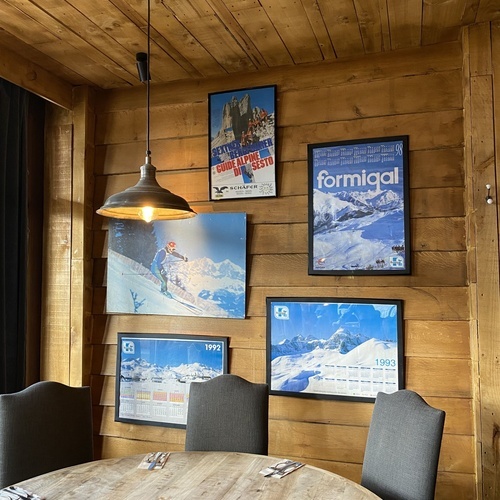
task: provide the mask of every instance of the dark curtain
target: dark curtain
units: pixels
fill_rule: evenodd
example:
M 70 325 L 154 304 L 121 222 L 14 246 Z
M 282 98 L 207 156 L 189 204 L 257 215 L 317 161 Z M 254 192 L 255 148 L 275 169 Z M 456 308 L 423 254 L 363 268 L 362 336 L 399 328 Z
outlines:
M 34 357 L 33 352 L 39 351 L 41 273 L 41 227 L 43 216 L 43 165 L 44 104 L 40 98 L 0 78 L 0 289 L 0 393 L 9 393 L 21 390 L 26 386 L 26 372 L 33 383 L 34 372 L 39 372 L 39 356 Z M 29 298 L 27 290 L 35 296 Z M 27 367 L 27 358 L 31 364 Z

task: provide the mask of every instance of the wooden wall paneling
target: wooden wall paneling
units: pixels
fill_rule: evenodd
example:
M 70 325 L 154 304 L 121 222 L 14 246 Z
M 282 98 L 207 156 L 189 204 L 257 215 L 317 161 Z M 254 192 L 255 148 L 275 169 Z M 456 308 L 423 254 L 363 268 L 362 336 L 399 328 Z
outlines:
M 476 257 L 475 226 L 475 211 L 469 207 L 474 207 L 474 196 L 471 187 L 473 183 L 472 166 L 472 148 L 470 110 L 471 106 L 471 94 L 470 85 L 471 63 L 474 68 L 476 56 L 472 56 L 472 51 L 478 50 L 477 44 L 469 44 L 469 30 L 463 30 L 462 34 L 463 56 L 463 78 L 464 120 L 464 169 L 466 190 L 464 198 L 467 209 L 465 226 L 468 261 L 470 316 L 470 335 L 473 400 L 473 420 L 475 441 L 476 477 L 476 494 L 478 499 L 483 497 L 483 488 L 481 436 L 481 407 L 479 385 L 479 352 L 477 326 L 477 306 L 475 298 L 477 297 Z
M 140 315 L 113 315 L 108 317 L 107 321 L 100 329 L 94 324 L 93 343 L 101 343 L 107 345 L 117 344 L 116 332 L 138 332 L 153 333 L 203 335 L 214 336 L 226 336 L 234 332 L 238 334 L 230 336 L 230 348 L 253 349 L 261 349 L 265 347 L 265 317 L 248 317 L 244 320 L 238 319 L 224 319 L 224 329 L 219 328 L 221 319 L 217 318 L 183 317 L 178 316 Z M 101 314 L 100 318 L 107 318 Z
M 44 213 L 44 220 L 49 222 L 44 227 L 43 285 L 40 375 L 42 380 L 53 380 L 68 384 L 70 379 L 70 309 L 68 300 L 71 283 L 71 204 L 72 182 L 72 144 L 73 138 L 72 113 L 52 105 L 47 105 L 46 119 Z
M 250 286 L 271 286 L 275 281 L 273 274 L 277 272 L 286 276 L 286 286 L 305 286 L 326 285 L 332 282 L 339 282 L 346 286 L 355 286 L 374 285 L 381 280 L 378 276 L 358 276 L 354 281 L 351 276 L 334 277 L 326 276 L 322 277 L 307 275 L 308 259 L 306 254 L 283 254 L 279 255 L 254 255 L 251 260 L 252 268 L 248 279 Z M 465 252 L 421 252 L 414 254 L 412 275 L 404 276 L 386 276 L 383 281 L 386 286 L 414 286 L 418 287 L 425 286 L 460 286 L 466 284 L 466 267 Z
M 14 53 L 5 48 L 2 48 L 2 59 L 0 65 L 0 77 L 1 77 L 54 103 L 67 109 L 72 109 L 72 89 L 70 85 L 54 76 L 41 66 L 31 63 Z
M 435 498 L 440 499 L 469 500 L 476 498 L 476 479 L 474 474 L 454 473 L 438 471 L 438 475 L 435 494 Z
M 153 442 L 162 443 L 161 446 L 173 451 L 184 449 L 185 431 L 182 429 L 160 426 L 135 424 L 119 422 L 114 422 L 114 408 L 106 407 L 103 411 L 100 430 L 103 435 L 125 439 L 135 439 L 139 433 L 142 440 Z
M 500 399 L 498 389 L 500 382 L 500 369 L 498 365 L 498 354 L 500 347 L 497 334 L 500 315 L 499 225 L 498 198 L 490 206 L 485 200 L 487 183 L 491 184 L 493 193 L 497 193 L 498 165 L 495 153 L 498 147 L 498 130 L 496 126 L 499 115 L 496 105 L 500 95 L 495 77 L 500 75 L 500 38 L 498 26 L 485 23 L 473 27 L 466 33 L 469 50 L 467 89 L 469 93 L 466 110 L 466 132 L 470 134 L 470 153 L 466 157 L 472 204 L 469 208 L 474 215 L 470 218 L 475 248 L 475 287 L 471 289 L 476 295 L 470 298 L 476 303 L 474 308 L 477 329 L 478 365 L 477 370 L 481 382 L 476 387 L 476 398 L 481 402 L 478 406 L 478 439 L 481 459 L 478 464 L 483 498 L 497 498 L 500 493 L 499 449 Z
M 92 265 L 91 252 L 92 246 L 91 235 L 93 179 L 92 170 L 94 162 L 94 108 L 93 93 L 89 88 L 79 87 L 74 90 L 73 123 L 74 123 L 72 200 L 71 273 L 70 304 L 71 328 L 70 385 L 88 385 L 89 381 L 90 350 L 88 345 L 90 338 L 90 333 L 92 278 Z
M 427 188 L 435 186 L 444 187 L 456 187 L 463 186 L 463 148 L 450 148 L 444 147 L 440 149 L 420 150 L 410 150 L 410 187 L 415 188 Z M 176 138 L 151 140 L 151 148 L 154 153 L 157 169 L 170 171 L 178 169 L 182 166 L 190 169 L 202 169 L 206 174 L 208 159 L 208 145 L 206 136 Z M 119 144 L 101 145 L 96 146 L 95 174 L 106 175 L 129 173 L 137 173 L 137 169 L 144 161 L 144 153 L 134 141 Z M 307 157 L 298 160 L 282 161 L 278 158 L 279 196 L 305 194 L 307 185 Z
M 279 96 L 277 111 L 277 123 L 279 127 L 302 126 L 325 122 L 335 122 L 360 118 L 380 117 L 431 112 L 438 112 L 444 109 L 461 109 L 460 88 L 460 72 L 456 70 L 428 75 L 421 75 L 397 79 L 358 83 L 339 87 L 291 91 Z M 203 101 L 173 104 L 152 108 L 150 113 L 151 127 L 151 139 L 204 135 L 208 126 L 208 117 L 206 95 Z M 114 144 L 137 140 L 144 140 L 146 114 L 144 108 L 106 113 L 99 116 L 96 131 L 96 144 Z M 434 87 L 438 91 L 422 95 L 417 104 L 412 96 L 424 86 Z M 304 115 L 304 105 L 310 112 Z M 376 100 L 372 98 L 373 94 L 380 95 Z
M 247 316 L 265 316 L 265 297 L 287 297 L 291 296 L 300 297 L 377 298 L 385 299 L 394 298 L 402 299 L 404 303 L 404 319 L 455 320 L 469 320 L 468 301 L 468 291 L 466 287 L 421 287 L 371 286 L 347 287 L 343 285 L 335 284 L 336 279 L 332 276 L 332 284 L 322 283 L 316 287 L 306 286 L 289 288 L 285 283 L 280 286 L 256 287 L 252 289 L 247 308 Z
M 440 72 L 433 75 L 419 75 L 387 80 L 357 83 L 336 87 L 326 87 L 318 89 L 299 90 L 287 92 L 280 97 L 277 120 L 278 125 L 283 127 L 316 123 L 373 117 L 391 116 L 409 113 L 430 112 L 445 109 L 461 109 L 461 96 L 460 92 L 461 74 L 459 70 Z M 424 93 L 417 104 L 413 97 L 423 86 L 433 86 L 438 92 Z M 308 113 L 304 114 L 304 108 L 308 109 Z M 377 95 L 377 99 L 373 99 L 373 95 Z
M 469 341 L 469 305 L 468 260 L 465 231 L 463 129 L 461 90 L 461 49 L 454 43 L 365 60 L 340 61 L 330 65 L 259 72 L 245 75 L 244 81 L 237 77 L 155 87 L 153 91 L 154 138 L 153 157 L 162 184 L 189 199 L 199 213 L 243 211 L 248 214 L 247 318 L 243 320 L 157 316 L 106 315 L 104 308 L 106 288 L 106 219 L 94 217 L 92 351 L 91 375 L 102 456 L 141 452 L 161 440 L 171 447 L 182 446 L 183 430 L 176 434 L 136 425 L 130 427 L 113 421 L 117 331 L 227 335 L 230 339 L 230 371 L 256 382 L 265 381 L 266 320 L 265 297 L 401 298 L 404 302 L 405 350 L 407 388 L 419 391 L 429 403 L 448 412 L 438 482 L 438 498 L 464 498 L 464 492 L 474 491 L 474 471 L 471 357 Z M 307 143 L 401 134 L 410 135 L 410 200 L 413 271 L 409 276 L 308 276 L 307 270 Z M 233 200 L 217 203 L 208 201 L 207 92 L 273 83 L 278 83 L 278 165 L 279 195 L 276 199 Z M 372 408 L 371 404 L 270 396 L 270 453 L 306 459 L 310 462 L 358 479 Z M 143 160 L 145 116 L 143 94 L 133 89 L 99 93 L 96 132 L 95 192 L 94 209 L 109 195 L 135 183 Z
M 208 145 L 206 136 L 188 137 L 151 140 L 150 145 L 151 150 L 154 154 L 154 162 L 157 170 L 177 170 L 181 165 L 191 169 L 196 168 L 207 170 L 208 153 Z M 96 145 L 95 174 L 108 174 L 137 173 L 139 166 L 143 164 L 145 159 L 145 152 L 138 148 L 136 142 L 127 142 L 118 144 Z
M 150 452 L 153 450 L 182 451 L 183 448 L 178 448 L 175 450 L 166 446 L 164 442 L 157 442 L 144 440 L 117 438 L 103 435 L 98 441 L 97 445 L 99 448 L 103 459 L 119 457 L 137 454 L 145 454 Z M 141 427 L 136 431 L 139 435 L 141 432 Z
M 469 321 L 451 321 L 407 320 L 404 325 L 405 333 L 405 355 L 416 357 L 436 357 L 451 358 L 470 359 Z
M 410 225 L 412 251 L 466 251 L 465 240 L 464 219 L 459 217 L 437 217 L 431 218 L 412 219 Z M 298 253 L 307 253 L 308 247 L 308 224 L 304 223 L 280 224 L 281 223 L 259 224 L 251 226 L 249 235 L 250 245 L 250 251 L 251 255 Z M 444 233 L 447 237 L 443 238 Z
M 406 134 L 410 135 L 410 150 L 431 149 L 442 147 L 461 147 L 463 143 L 463 118 L 461 110 L 447 110 L 441 111 L 367 118 L 363 119 L 323 123 L 292 127 L 284 134 L 284 130 L 279 130 L 278 137 L 278 148 L 281 161 L 290 161 L 307 158 L 307 144 L 343 140 L 348 137 L 362 139 L 381 136 L 389 136 Z
M 445 71 L 462 68 L 462 52 L 460 43 L 452 42 L 447 44 L 433 45 L 423 48 L 414 48 L 381 54 L 371 54 L 368 64 L 366 57 L 335 60 L 331 63 L 318 65 L 310 64 L 300 67 L 291 68 L 287 67 L 259 71 L 245 76 L 248 84 L 254 86 L 277 84 L 279 91 L 284 92 L 292 90 L 348 85 L 354 82 L 373 81 Z M 224 76 L 202 80 L 190 80 L 174 85 L 152 85 L 151 106 L 182 102 L 187 103 L 206 99 L 208 93 L 230 90 L 247 86 L 239 78 Z M 119 89 L 103 92 L 98 98 L 97 107 L 103 113 L 141 108 L 145 105 L 143 87 L 136 87 L 132 89 Z

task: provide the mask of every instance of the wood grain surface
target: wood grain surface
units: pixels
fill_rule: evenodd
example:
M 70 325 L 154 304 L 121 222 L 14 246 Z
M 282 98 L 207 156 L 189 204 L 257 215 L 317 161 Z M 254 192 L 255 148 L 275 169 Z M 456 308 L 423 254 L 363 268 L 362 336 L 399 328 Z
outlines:
M 69 498 L 87 500 L 91 498 L 131 500 L 136 499 L 163 500 L 204 499 L 208 500 L 223 498 L 227 500 L 246 498 L 303 500 L 312 499 L 332 499 L 367 500 L 380 498 L 368 490 L 346 478 L 319 468 L 307 465 L 279 479 L 264 476 L 258 472 L 266 467 L 274 465 L 283 460 L 274 457 L 237 453 L 215 452 L 172 452 L 163 469 L 151 471 L 137 468 L 145 455 L 137 455 L 121 458 L 96 461 L 56 471 L 19 483 L 20 486 L 49 500 Z

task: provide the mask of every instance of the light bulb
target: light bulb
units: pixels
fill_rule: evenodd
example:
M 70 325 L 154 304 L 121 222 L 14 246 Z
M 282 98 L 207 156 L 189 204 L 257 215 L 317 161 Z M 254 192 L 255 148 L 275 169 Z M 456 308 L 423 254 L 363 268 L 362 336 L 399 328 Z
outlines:
M 142 207 L 139 214 L 142 219 L 147 223 L 151 222 L 154 218 L 155 213 L 155 209 L 153 207 L 147 206 L 146 207 Z

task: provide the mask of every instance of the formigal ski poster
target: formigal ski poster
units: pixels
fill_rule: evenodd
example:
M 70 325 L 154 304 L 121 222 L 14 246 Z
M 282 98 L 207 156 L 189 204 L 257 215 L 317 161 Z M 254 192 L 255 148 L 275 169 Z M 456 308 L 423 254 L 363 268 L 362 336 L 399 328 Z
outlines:
M 246 263 L 246 213 L 206 213 L 189 219 L 146 222 L 133 220 L 110 219 L 109 228 L 106 313 L 149 314 L 229 318 L 245 318 Z
M 360 274 L 410 274 L 408 154 L 408 136 L 391 137 L 308 145 L 309 193 L 309 274 L 351 275 Z
M 276 178 L 276 158 L 275 154 L 276 140 L 276 85 L 209 94 L 210 176 L 210 199 L 215 200 L 265 197 L 273 197 L 277 195 Z

